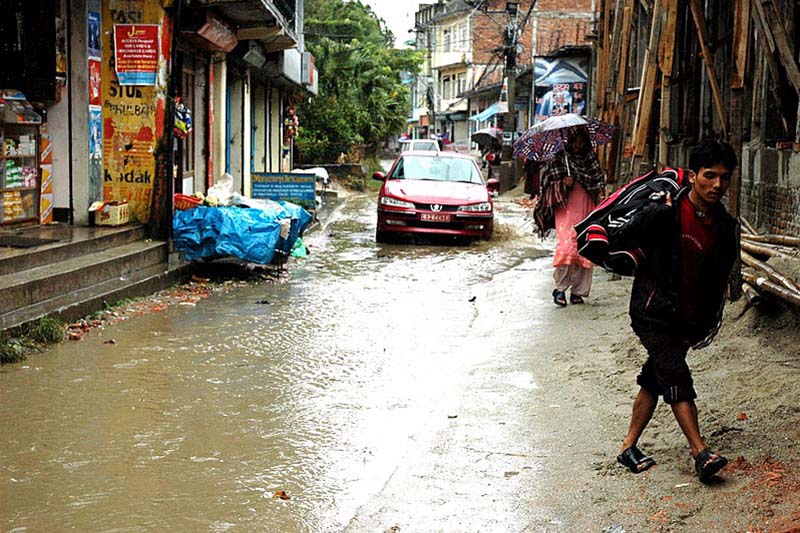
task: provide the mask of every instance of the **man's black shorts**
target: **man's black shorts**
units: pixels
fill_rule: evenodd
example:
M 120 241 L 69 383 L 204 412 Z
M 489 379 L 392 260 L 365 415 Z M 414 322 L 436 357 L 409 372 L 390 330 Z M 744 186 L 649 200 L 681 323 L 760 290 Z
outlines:
M 669 404 L 685 401 L 694 400 L 697 396 L 693 386 L 691 372 L 686 362 L 689 345 L 685 340 L 671 335 L 658 332 L 637 332 L 637 335 L 648 353 L 648 357 L 643 365 L 636 382 L 643 388 L 654 395 L 663 396 L 665 402 Z

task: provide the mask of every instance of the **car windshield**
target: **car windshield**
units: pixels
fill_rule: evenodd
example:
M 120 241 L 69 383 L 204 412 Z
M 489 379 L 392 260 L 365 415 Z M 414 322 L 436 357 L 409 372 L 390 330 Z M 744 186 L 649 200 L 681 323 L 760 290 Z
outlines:
M 404 142 L 403 151 L 419 150 L 426 151 L 437 151 L 438 149 L 436 142 L 431 140 L 432 141 L 413 141 L 405 143 Z
M 407 179 L 426 180 L 483 184 L 482 176 L 473 161 L 469 159 L 419 155 L 421 156 L 405 156 L 400 159 L 388 179 Z

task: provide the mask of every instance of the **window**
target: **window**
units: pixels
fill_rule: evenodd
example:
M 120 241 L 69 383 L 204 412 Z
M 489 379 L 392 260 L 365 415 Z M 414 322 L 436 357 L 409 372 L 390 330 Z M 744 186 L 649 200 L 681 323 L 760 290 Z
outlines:
M 451 31 L 449 30 L 444 30 L 444 36 L 443 40 L 444 42 L 444 46 L 443 48 L 444 52 L 450 52 L 451 50 Z
M 449 77 L 445 77 L 443 80 L 442 89 L 444 99 L 448 99 L 452 98 L 451 91 L 451 81 Z
M 458 48 L 463 51 L 468 51 L 469 49 L 468 24 L 467 21 L 459 26 L 459 37 L 458 39 L 460 44 Z
M 478 184 L 483 184 L 483 180 L 478 168 L 471 159 L 463 158 L 450 158 L 440 157 L 434 154 L 430 155 L 405 155 L 398 163 L 393 172 L 389 175 L 389 179 L 413 179 L 452 182 L 462 182 Z
M 461 94 L 467 91 L 467 86 L 466 73 L 460 73 L 462 74 L 458 74 L 458 85 L 457 94 Z

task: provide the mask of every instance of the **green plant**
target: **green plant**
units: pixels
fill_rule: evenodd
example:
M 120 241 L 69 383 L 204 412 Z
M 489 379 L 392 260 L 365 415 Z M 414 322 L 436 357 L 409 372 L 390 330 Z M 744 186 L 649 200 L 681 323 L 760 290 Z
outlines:
M 64 323 L 57 319 L 46 316 L 36 320 L 25 324 L 19 328 L 20 336 L 26 341 L 42 345 L 54 344 L 62 341 L 65 335 L 66 328 Z
M 103 307 L 104 307 L 103 311 L 108 312 L 112 312 L 128 306 L 134 302 L 134 300 L 129 298 L 125 298 L 117 301 L 112 304 L 106 301 L 103 302 Z
M 359 1 L 335 0 L 316 0 L 306 4 L 305 21 L 308 48 L 314 55 L 319 72 L 319 93 L 316 97 L 299 103 L 300 132 L 296 140 L 300 160 L 304 163 L 335 163 L 340 153 L 351 154 L 356 146 L 364 145 L 368 155 L 373 155 L 385 139 L 404 130 L 409 104 L 409 88 L 402 80 L 418 72 L 423 58 L 421 52 L 393 48 L 394 37 L 386 27 L 386 22 L 377 17 L 370 7 Z
M 352 174 L 348 174 L 348 175 L 340 179 L 340 184 L 346 188 L 352 190 L 363 192 L 365 189 L 365 182 L 367 181 L 364 177 L 358 176 Z
M 18 339 L 13 337 L 5 332 L 0 332 L 0 365 L 20 362 L 24 360 L 26 356 L 26 350 Z

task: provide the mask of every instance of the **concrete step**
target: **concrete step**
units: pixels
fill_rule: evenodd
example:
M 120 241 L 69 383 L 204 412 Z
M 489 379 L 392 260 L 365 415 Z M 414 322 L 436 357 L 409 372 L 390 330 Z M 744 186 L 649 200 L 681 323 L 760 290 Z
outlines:
M 69 323 L 125 299 L 130 299 L 148 295 L 173 285 L 182 281 L 186 274 L 183 268 L 167 270 L 165 263 L 148 267 L 125 276 L 115 278 L 81 289 L 23 308 L 12 310 L 0 316 L 0 330 L 14 327 L 46 315 L 56 317 Z
M 55 301 L 60 297 L 116 279 L 129 277 L 133 273 L 161 265 L 162 270 L 166 270 L 168 252 L 166 243 L 158 241 L 137 241 L 131 243 L 45 265 L 0 276 L 0 317 L 4 317 L 13 311 L 43 304 L 48 301 Z M 12 326 L 3 319 L 0 323 L 0 329 L 5 329 Z
M 68 228 L 63 232 L 71 237 L 59 242 L 44 245 L 30 249 L 10 251 L 6 249 L 4 254 L 0 256 L 0 277 L 24 270 L 55 263 L 120 246 L 144 239 L 145 235 L 145 230 L 143 226 L 126 226 L 119 228 L 80 228 L 74 232 L 77 236 L 70 234 Z M 61 234 L 54 237 L 61 238 Z

